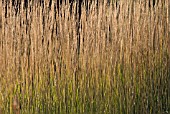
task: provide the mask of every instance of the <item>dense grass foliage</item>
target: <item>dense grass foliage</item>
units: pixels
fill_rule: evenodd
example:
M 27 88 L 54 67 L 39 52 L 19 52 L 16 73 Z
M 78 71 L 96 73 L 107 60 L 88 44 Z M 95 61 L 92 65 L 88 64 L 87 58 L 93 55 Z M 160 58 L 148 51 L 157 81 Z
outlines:
M 1 1 L 0 6 L 1 17 L 0 40 L 0 113 L 3 114 L 64 114 L 80 114 L 84 113 L 89 114 L 134 114 L 166 114 L 170 113 L 170 99 L 169 90 L 170 68 L 170 45 L 169 32 L 168 0 L 157 0 L 153 8 L 147 0 L 121 0 L 118 2 L 114 1 L 109 5 L 105 2 L 99 2 L 97 6 L 94 0 L 88 10 L 86 5 L 82 3 L 81 10 L 81 17 L 79 22 L 77 18 L 76 3 L 73 4 L 72 13 L 70 13 L 70 6 L 67 2 L 60 7 L 60 14 L 55 8 L 55 2 L 51 2 L 51 9 L 47 0 L 45 0 L 43 7 L 30 2 L 27 9 L 24 8 L 24 4 L 22 3 L 17 15 L 11 2 L 7 5 Z

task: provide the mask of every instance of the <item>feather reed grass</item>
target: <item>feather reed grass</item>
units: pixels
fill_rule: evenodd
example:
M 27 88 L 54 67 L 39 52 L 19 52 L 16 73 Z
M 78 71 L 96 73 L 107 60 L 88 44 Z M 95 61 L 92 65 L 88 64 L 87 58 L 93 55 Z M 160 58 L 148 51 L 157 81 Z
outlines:
M 168 0 L 156 0 L 157 4 L 153 7 L 148 5 L 148 0 L 122 0 L 117 3 L 113 0 L 110 5 L 105 2 L 101 2 L 97 5 L 95 0 L 91 4 L 87 11 L 87 4 L 82 4 L 81 19 L 77 20 L 76 2 L 73 4 L 72 13 L 70 13 L 70 6 L 68 3 L 61 5 L 59 13 L 55 7 L 55 1 L 52 1 L 50 9 L 47 0 L 45 0 L 43 7 L 39 4 L 35 4 L 30 0 L 27 10 L 24 8 L 24 4 L 22 1 L 20 8 L 16 14 L 14 7 L 11 2 L 1 4 L 0 10 L 2 13 L 0 25 L 1 25 L 0 50 L 0 112 L 5 114 L 10 113 L 47 113 L 51 114 L 64 113 L 79 113 L 98 113 L 122 114 L 135 113 L 140 114 L 155 113 L 169 113 L 170 109 L 169 87 L 170 65 L 170 52 L 169 25 Z M 79 29 L 76 28 L 79 24 Z

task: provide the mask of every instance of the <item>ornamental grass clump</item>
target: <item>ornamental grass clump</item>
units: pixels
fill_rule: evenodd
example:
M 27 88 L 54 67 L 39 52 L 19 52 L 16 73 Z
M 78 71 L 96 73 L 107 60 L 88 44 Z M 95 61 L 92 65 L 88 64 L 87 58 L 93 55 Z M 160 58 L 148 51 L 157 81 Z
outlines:
M 168 114 L 170 110 L 169 90 L 170 62 L 170 58 L 169 19 L 168 12 L 169 5 L 168 0 L 156 0 L 154 5 L 146 0 L 127 0 L 118 1 L 114 0 L 107 3 L 106 1 L 97 3 L 97 0 L 95 0 L 88 4 L 81 3 L 81 16 L 79 17 L 76 5 L 76 0 L 72 5 L 72 9 L 68 2 L 61 5 L 58 12 L 55 1 L 51 1 L 50 6 L 48 0 L 46 0 L 39 5 L 30 0 L 26 8 L 23 1 L 17 7 L 11 2 L 1 2 L 0 7 L 1 14 L 0 17 L 1 21 L 0 48 L 0 113 L 4 114 L 13 113 L 21 114 L 30 113 L 51 114 L 66 113 L 70 114 L 95 113 L 125 114 L 138 113 L 136 114 L 151 113 L 155 114 L 163 113 Z

